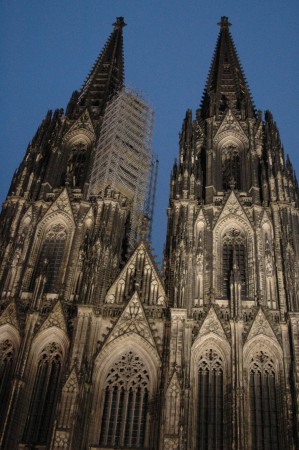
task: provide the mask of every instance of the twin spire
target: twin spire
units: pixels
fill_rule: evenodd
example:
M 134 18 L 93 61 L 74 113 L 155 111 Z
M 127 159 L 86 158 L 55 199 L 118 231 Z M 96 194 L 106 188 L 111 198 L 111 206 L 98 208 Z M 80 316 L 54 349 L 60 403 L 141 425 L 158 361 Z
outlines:
M 236 114 L 245 117 L 255 117 L 255 110 L 249 88 L 238 57 L 230 31 L 230 24 L 227 17 L 223 16 L 219 22 L 220 30 L 211 66 L 201 104 L 201 116 L 205 118 L 223 113 L 228 107 Z M 85 82 L 79 94 L 79 104 L 80 108 L 88 107 L 93 115 L 103 114 L 106 103 L 110 96 L 124 84 L 123 30 L 126 25 L 123 17 L 117 17 L 113 26 L 114 28 Z

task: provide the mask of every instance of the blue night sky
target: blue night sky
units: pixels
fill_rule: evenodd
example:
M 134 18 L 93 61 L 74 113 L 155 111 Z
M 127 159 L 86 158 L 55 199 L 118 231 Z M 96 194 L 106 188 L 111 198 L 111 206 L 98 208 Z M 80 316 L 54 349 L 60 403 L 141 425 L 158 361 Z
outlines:
M 271 110 L 280 130 L 282 142 L 299 176 L 298 139 L 296 133 L 299 110 L 299 92 L 298 88 L 299 70 L 298 49 L 299 45 L 299 0 L 238 0 L 62 0 L 2 0 L 0 7 L 0 25 L 2 68 L 0 73 L 1 101 L 0 119 L 2 131 L 0 136 L 1 154 L 0 197 L 1 203 L 5 198 L 13 172 L 19 164 L 28 144 L 48 109 L 65 107 L 73 89 L 79 89 L 112 30 L 116 16 L 124 16 L 128 25 L 124 30 L 125 62 L 125 77 L 128 84 L 139 89 L 155 108 L 155 121 L 153 147 L 160 160 L 152 244 L 160 260 L 165 237 L 166 215 L 171 167 L 178 152 L 178 134 L 187 108 L 191 108 L 194 112 L 199 105 L 219 31 L 217 23 L 222 15 L 228 16 L 232 25 L 231 30 L 257 109 Z

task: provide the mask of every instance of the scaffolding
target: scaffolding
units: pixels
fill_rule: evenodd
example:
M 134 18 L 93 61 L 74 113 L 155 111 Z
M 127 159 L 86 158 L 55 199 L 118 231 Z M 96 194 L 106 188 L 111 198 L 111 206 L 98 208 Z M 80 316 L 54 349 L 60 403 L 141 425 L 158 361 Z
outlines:
M 157 170 L 157 161 L 152 151 L 153 110 L 140 94 L 124 86 L 107 104 L 103 121 L 99 140 L 95 151 L 91 176 L 89 192 L 92 195 L 101 195 L 108 185 L 114 190 L 120 192 L 128 198 L 132 206 L 130 234 L 129 239 L 132 246 L 140 237 L 144 215 L 149 218 L 150 224 L 152 219 Z M 148 234 L 151 232 L 149 227 Z

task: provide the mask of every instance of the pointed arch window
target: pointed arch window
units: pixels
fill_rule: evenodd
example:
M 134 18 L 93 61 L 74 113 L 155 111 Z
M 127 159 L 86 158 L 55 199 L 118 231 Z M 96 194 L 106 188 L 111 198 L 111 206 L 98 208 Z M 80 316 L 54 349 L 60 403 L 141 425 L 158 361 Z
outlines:
M 43 349 L 39 360 L 30 404 L 28 417 L 24 435 L 24 439 L 25 443 L 34 444 L 47 444 L 50 438 L 51 425 L 55 411 L 62 361 L 62 352 L 60 347 L 57 343 L 52 342 Z
M 239 149 L 236 146 L 230 145 L 222 149 L 222 187 L 225 191 L 229 189 L 232 184 L 233 184 L 236 190 L 241 190 L 241 165 Z
M 15 350 L 14 349 L 13 342 L 8 339 L 0 343 L 0 417 L 4 417 L 5 413 L 5 408 L 9 393 L 10 389 L 10 383 L 12 375 L 14 356 Z
M 224 448 L 224 393 L 223 362 L 219 354 L 212 349 L 208 349 L 200 358 L 198 369 L 198 395 L 197 418 L 197 450 L 220 450 Z
M 82 188 L 85 178 L 86 172 L 86 165 L 88 154 L 87 145 L 81 142 L 72 147 L 69 158 L 68 164 L 67 171 L 69 178 L 72 187 Z
M 67 236 L 67 232 L 65 228 L 62 224 L 56 224 L 48 231 L 42 244 L 40 252 L 31 281 L 30 290 L 33 290 L 36 278 L 43 273 L 46 277 L 46 280 L 44 288 L 44 292 L 52 292 L 57 290 L 57 286 L 60 276 L 60 270 L 63 258 Z
M 282 442 L 282 438 L 279 427 L 281 406 L 281 396 L 278 383 L 278 379 L 273 360 L 264 352 L 261 351 L 251 359 L 250 368 L 249 392 L 250 402 L 250 422 L 251 430 L 252 448 L 263 450 L 281 450 L 285 447 Z
M 246 252 L 245 239 L 241 232 L 235 229 L 231 229 L 225 234 L 223 238 L 222 257 L 222 289 L 223 297 L 230 298 L 230 284 L 231 274 L 234 266 L 238 269 L 240 277 L 241 287 L 241 293 L 242 297 L 246 297 L 247 293 L 246 276 L 247 269 L 246 271 Z
M 105 447 L 122 448 L 144 448 L 144 444 L 146 427 L 146 419 L 148 404 L 149 377 L 148 372 L 141 358 L 132 352 L 127 352 L 114 364 L 107 377 L 104 388 L 104 401 L 100 439 L 100 445 Z

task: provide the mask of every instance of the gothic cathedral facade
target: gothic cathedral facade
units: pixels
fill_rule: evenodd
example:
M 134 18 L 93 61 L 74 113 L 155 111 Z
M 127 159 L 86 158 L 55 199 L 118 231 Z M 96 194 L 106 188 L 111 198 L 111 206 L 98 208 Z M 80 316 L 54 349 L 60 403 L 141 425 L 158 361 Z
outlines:
M 222 16 L 218 39 L 201 105 L 193 118 L 190 109 L 186 113 L 179 139 L 179 157 L 172 170 L 163 271 L 158 270 L 147 241 L 144 224 L 134 245 L 128 241 L 132 203 L 122 190 L 106 186 L 99 195 L 90 195 L 89 184 L 95 148 L 100 136 L 107 102 L 123 85 L 123 18 L 117 18 L 114 28 L 80 92 L 74 92 L 66 109 L 48 113 L 28 147 L 25 157 L 14 175 L 1 215 L 0 280 L 0 447 L 5 450 L 38 449 L 92 450 L 109 449 L 188 450 L 295 450 L 299 445 L 299 191 L 291 162 L 284 154 L 277 127 L 270 112 L 256 111 L 230 32 L 228 19 Z

